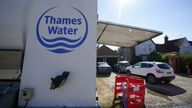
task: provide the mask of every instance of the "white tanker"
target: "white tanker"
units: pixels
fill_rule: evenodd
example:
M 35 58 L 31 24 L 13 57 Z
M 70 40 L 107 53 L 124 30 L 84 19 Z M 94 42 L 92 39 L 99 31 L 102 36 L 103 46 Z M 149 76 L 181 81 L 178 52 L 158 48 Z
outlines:
M 21 79 L 18 106 L 23 106 L 27 104 L 27 106 L 36 108 L 41 107 L 61 107 L 65 106 L 74 107 L 96 107 L 96 68 L 95 70 L 96 62 L 96 49 L 97 11 L 96 0 L 23 0 L 1 0 L 0 5 L 0 63 L 8 67 L 7 71 L 0 69 L 1 74 L 0 78 L 12 80 L 17 78 L 20 74 L 22 69 L 22 75 Z M 18 67 L 18 70 L 11 71 L 9 66 L 13 61 L 13 65 L 17 64 L 16 70 Z M 15 75 L 7 75 L 11 72 Z M 24 58 L 22 55 L 25 51 Z M 24 61 L 22 65 L 22 57 Z M 15 55 L 14 58 L 10 55 Z M 9 56 L 6 52 L 9 52 Z

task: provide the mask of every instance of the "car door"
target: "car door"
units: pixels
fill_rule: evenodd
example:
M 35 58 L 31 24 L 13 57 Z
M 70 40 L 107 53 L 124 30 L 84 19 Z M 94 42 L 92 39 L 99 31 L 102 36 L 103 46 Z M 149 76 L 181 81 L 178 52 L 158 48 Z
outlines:
M 147 71 L 148 71 L 148 64 L 146 63 L 142 63 L 141 66 L 140 73 L 138 73 L 142 76 L 145 76 Z
M 148 63 L 142 63 L 141 66 L 139 73 L 140 72 L 139 74 L 142 76 L 146 76 L 150 71 L 151 73 L 151 67 L 153 67 L 153 65 Z
M 131 73 L 132 74 L 139 75 L 139 74 L 141 70 L 141 63 L 139 63 L 141 62 L 137 63 L 131 67 L 133 68 L 130 69 Z

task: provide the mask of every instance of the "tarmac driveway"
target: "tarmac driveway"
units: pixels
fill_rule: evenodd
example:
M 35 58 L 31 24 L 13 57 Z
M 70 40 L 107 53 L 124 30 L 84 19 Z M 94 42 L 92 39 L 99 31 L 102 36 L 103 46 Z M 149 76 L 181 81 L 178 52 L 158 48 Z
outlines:
M 155 85 L 147 84 L 147 88 L 145 96 L 145 104 L 147 108 L 152 108 L 157 107 L 155 108 L 173 107 L 192 108 L 192 78 L 188 77 L 180 76 L 181 75 L 176 75 L 176 78 L 169 84 L 157 84 Z M 107 108 L 112 107 L 112 103 L 114 90 L 115 76 L 117 74 L 112 73 L 110 77 L 97 77 L 97 90 L 99 99 L 99 103 L 105 108 L 105 107 Z

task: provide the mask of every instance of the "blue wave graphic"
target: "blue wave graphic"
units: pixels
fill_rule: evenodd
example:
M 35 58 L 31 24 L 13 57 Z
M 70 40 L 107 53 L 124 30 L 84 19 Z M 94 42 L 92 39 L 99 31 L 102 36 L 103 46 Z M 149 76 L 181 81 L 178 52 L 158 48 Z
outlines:
M 87 20 L 85 16 L 81 11 L 76 8 L 72 7 L 73 9 L 77 11 L 83 16 L 85 23 L 85 29 L 86 27 L 84 35 L 79 38 L 75 39 L 71 40 L 73 39 L 69 39 L 64 37 L 60 37 L 52 39 L 48 39 L 41 35 L 40 36 L 39 29 L 39 25 L 43 16 L 49 11 L 57 7 L 58 6 L 54 7 L 53 7 L 44 12 L 40 17 L 37 23 L 36 28 L 36 33 L 38 41 L 42 44 L 40 45 L 42 45 L 47 48 L 51 48 L 62 47 L 62 48 L 53 49 L 49 49 L 47 50 L 55 53 L 66 53 L 74 51 L 73 47 L 74 48 L 77 48 L 78 47 L 84 42 L 87 36 L 88 32 L 88 24 Z M 70 45 L 72 44 L 63 43 L 66 42 L 72 43 L 79 42 L 75 44 Z M 53 42 L 57 42 L 58 41 L 62 41 L 64 42 L 60 42 L 53 44 Z M 44 42 L 45 41 L 47 42 Z M 69 49 L 66 49 L 67 48 Z
M 63 53 L 72 52 L 73 50 L 72 51 L 63 49 L 61 48 L 57 48 L 59 49 L 52 50 L 48 50 L 48 51 L 56 53 Z
M 81 37 L 73 40 L 71 39 L 66 38 L 62 37 L 60 37 L 52 39 L 48 39 L 42 36 L 43 40 L 45 40 L 47 42 L 56 42 L 61 40 L 64 41 L 72 43 L 75 42 L 79 41 L 81 38 Z

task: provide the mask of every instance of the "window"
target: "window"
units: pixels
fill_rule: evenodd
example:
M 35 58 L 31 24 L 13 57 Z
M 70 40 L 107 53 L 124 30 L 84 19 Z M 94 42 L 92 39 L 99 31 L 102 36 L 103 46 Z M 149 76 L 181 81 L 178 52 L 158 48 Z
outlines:
M 141 63 L 136 63 L 134 66 L 134 67 L 139 68 L 141 67 Z
M 141 67 L 144 68 L 150 68 L 154 66 L 151 64 L 146 63 L 142 63 Z
M 170 66 L 167 64 L 158 64 L 157 66 L 161 69 L 170 69 Z
M 120 66 L 126 66 L 124 67 L 130 66 L 130 63 L 119 63 Z

